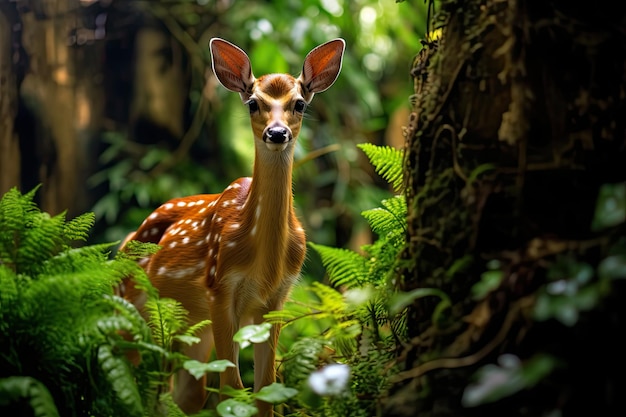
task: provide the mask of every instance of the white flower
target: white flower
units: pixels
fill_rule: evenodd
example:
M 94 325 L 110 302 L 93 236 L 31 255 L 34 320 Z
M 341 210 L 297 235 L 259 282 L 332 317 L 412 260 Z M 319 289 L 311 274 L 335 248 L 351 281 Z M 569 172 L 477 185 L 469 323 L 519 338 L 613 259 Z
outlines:
M 348 365 L 342 364 L 330 364 L 319 370 L 312 373 L 311 374 L 308 379 L 308 383 L 312 390 L 319 395 L 337 395 L 345 390 L 350 376 L 350 369 Z

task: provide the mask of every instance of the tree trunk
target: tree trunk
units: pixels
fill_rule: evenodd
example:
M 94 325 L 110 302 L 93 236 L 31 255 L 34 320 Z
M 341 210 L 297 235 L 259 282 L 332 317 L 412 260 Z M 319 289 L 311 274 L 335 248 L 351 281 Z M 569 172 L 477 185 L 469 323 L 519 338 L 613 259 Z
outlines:
M 21 44 L 27 57 L 28 65 L 25 76 L 20 86 L 20 96 L 22 107 L 20 118 L 20 138 L 23 164 L 21 181 L 14 182 L 28 189 L 40 183 L 42 187 L 40 195 L 42 209 L 53 214 L 69 209 L 70 217 L 79 214 L 90 208 L 93 202 L 85 185 L 85 179 L 91 175 L 96 165 L 94 159 L 93 138 L 98 134 L 102 121 L 102 77 L 100 65 L 103 44 L 93 40 L 94 31 L 83 28 L 83 8 L 78 0 L 48 0 L 44 1 L 21 1 L 17 3 L 22 25 L 22 35 Z
M 14 4 L 8 3 L 0 3 L 0 168 L 0 196 L 19 183 L 20 175 L 20 155 L 19 142 L 14 125 L 18 109 L 18 95 L 13 44 L 15 40 L 14 35 L 18 17 Z
M 626 251 L 616 243 L 624 238 L 623 193 L 626 170 L 626 19 L 622 4 L 563 1 L 462 1 L 441 1 L 437 17 L 431 21 L 443 26 L 440 40 L 428 41 L 414 63 L 415 91 L 413 112 L 408 129 L 407 188 L 409 238 L 404 258 L 400 289 L 439 288 L 451 299 L 449 307 L 433 297 L 417 299 L 408 311 L 409 341 L 398 357 L 401 368 L 387 402 L 386 416 L 464 416 L 613 415 L 626 409 L 619 396 L 625 389 L 624 343 L 617 340 L 625 325 L 624 284 L 613 279 L 626 277 L 625 264 L 606 273 L 607 260 L 625 261 Z M 531 383 L 525 380 L 510 392 L 475 402 L 477 391 L 466 390 L 477 370 L 490 363 L 492 380 L 474 382 L 484 393 L 497 387 L 511 388 L 513 376 L 533 374 L 530 366 L 544 360 L 546 374 Z M 596 214 L 597 202 L 608 202 L 599 193 L 608 193 L 618 207 L 616 222 Z M 558 285 L 569 289 L 559 294 Z

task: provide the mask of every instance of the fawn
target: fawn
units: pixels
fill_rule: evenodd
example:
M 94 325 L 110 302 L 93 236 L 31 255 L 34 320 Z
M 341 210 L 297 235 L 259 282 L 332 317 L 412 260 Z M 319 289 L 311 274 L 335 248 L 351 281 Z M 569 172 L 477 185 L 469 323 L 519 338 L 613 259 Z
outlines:
M 200 333 L 201 342 L 181 349 L 185 354 L 196 360 L 207 361 L 214 346 L 218 359 L 227 359 L 238 366 L 220 373 L 220 387 L 243 388 L 238 365 L 239 347 L 232 337 L 242 325 L 262 322 L 267 312 L 281 309 L 300 272 L 305 256 L 305 233 L 294 212 L 292 189 L 292 171 L 295 142 L 300 131 L 304 112 L 314 94 L 326 90 L 333 84 L 340 73 L 345 43 L 342 39 L 335 39 L 313 49 L 305 59 L 301 75 L 297 78 L 287 74 L 270 74 L 254 78 L 249 58 L 240 48 L 220 38 L 213 38 L 210 42 L 214 74 L 227 90 L 239 93 L 250 114 L 255 150 L 253 177 L 236 179 L 220 194 L 198 195 L 170 200 L 155 210 L 136 231 L 128 235 L 123 246 L 130 240 L 158 243 L 162 248 L 156 253 L 139 261 L 161 296 L 178 300 L 188 312 L 191 325 L 207 318 L 213 322 Z M 254 346 L 254 391 L 275 382 L 275 352 L 280 329 L 274 324 L 269 340 Z M 184 370 L 178 372 L 174 386 L 174 399 L 186 413 L 199 412 L 206 400 L 205 379 L 197 380 Z M 124 295 L 141 309 L 146 297 L 129 282 Z M 273 405 L 257 400 L 259 415 L 273 416 Z

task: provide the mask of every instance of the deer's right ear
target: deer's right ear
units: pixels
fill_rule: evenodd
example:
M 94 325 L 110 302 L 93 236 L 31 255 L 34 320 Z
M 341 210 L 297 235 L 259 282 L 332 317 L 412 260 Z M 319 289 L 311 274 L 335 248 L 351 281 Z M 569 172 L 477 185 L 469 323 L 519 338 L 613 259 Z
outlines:
M 229 90 L 240 93 L 243 100 L 247 101 L 251 94 L 255 79 L 252 73 L 250 61 L 246 53 L 234 44 L 219 38 L 213 38 L 210 42 L 210 47 L 212 58 L 212 64 L 214 73 L 222 85 Z

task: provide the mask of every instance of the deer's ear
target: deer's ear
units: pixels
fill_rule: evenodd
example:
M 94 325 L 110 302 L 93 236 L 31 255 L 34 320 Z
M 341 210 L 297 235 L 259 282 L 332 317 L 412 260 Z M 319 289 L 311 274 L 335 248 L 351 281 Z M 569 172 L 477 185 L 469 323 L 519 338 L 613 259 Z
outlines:
M 210 42 L 210 46 L 213 70 L 217 78 L 224 87 L 231 91 L 240 93 L 245 101 L 250 96 L 255 79 L 252 73 L 250 61 L 246 53 L 234 44 L 219 38 L 213 38 Z
M 343 54 L 345 47 L 345 41 L 339 38 L 323 44 L 311 50 L 305 59 L 302 72 L 299 78 L 307 97 L 309 101 L 313 94 L 324 91 L 330 87 L 336 80 L 341 70 Z

